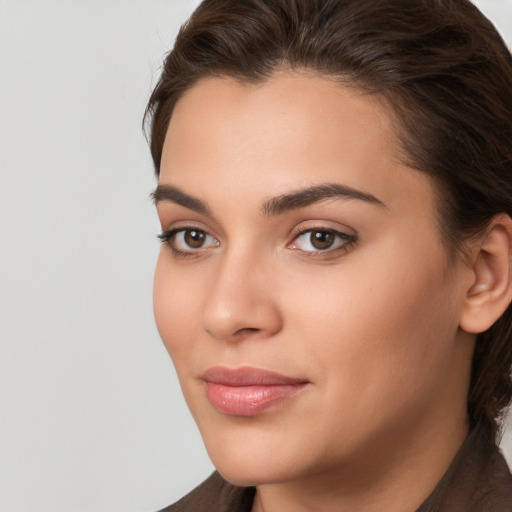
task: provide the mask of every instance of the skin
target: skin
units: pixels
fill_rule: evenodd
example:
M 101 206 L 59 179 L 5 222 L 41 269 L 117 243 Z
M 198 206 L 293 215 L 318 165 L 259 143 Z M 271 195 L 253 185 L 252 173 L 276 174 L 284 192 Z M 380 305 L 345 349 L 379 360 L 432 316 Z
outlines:
M 159 185 L 172 186 L 207 205 L 209 212 L 198 212 L 195 204 L 176 204 L 175 199 L 158 197 L 157 208 L 163 231 L 192 228 L 206 233 L 202 247 L 187 246 L 183 231 L 162 244 L 154 281 L 154 308 L 158 329 L 174 363 L 186 399 L 214 464 L 226 479 L 238 485 L 258 485 L 254 511 L 353 510 L 397 512 L 415 510 L 440 480 L 467 434 L 466 401 L 474 336 L 459 327 L 467 309 L 468 290 L 475 284 L 475 270 L 460 256 L 451 261 L 440 232 L 434 187 L 427 175 L 403 166 L 389 108 L 380 99 L 305 73 L 281 72 L 261 84 L 242 84 L 228 78 L 204 79 L 189 90 L 176 104 L 164 145 Z M 217 364 L 231 368 L 251 366 L 306 380 L 309 384 L 297 395 L 251 417 L 238 417 L 221 413 L 208 401 L 201 374 Z M 261 207 L 274 197 L 325 183 L 341 185 L 373 196 L 378 202 L 358 198 L 336 197 L 271 214 Z M 296 234 L 306 229 L 331 230 L 348 234 L 351 240 L 336 236 L 332 248 L 316 251 L 309 234 Z

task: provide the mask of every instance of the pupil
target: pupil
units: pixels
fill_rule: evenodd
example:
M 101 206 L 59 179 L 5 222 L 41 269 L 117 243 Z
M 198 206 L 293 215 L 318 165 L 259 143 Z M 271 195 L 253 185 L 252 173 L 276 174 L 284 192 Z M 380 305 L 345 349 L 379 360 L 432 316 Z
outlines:
M 195 230 L 186 230 L 184 238 L 186 243 L 189 247 L 194 248 L 199 248 L 203 245 L 205 237 L 205 233 L 201 231 Z
M 320 250 L 327 249 L 331 247 L 334 241 L 334 237 L 333 233 L 328 232 L 324 231 L 313 231 L 311 234 L 311 243 L 315 248 Z

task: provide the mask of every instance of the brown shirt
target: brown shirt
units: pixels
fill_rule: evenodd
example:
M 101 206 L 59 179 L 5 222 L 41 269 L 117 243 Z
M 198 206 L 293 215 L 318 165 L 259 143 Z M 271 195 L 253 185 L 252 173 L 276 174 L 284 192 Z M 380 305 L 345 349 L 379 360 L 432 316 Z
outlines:
M 505 461 L 498 448 L 477 428 L 472 431 L 460 449 L 448 470 L 431 494 L 415 512 L 512 512 L 512 476 Z M 165 508 L 160 512 L 251 512 L 255 491 L 254 487 L 236 487 L 226 481 L 215 471 L 209 478 L 190 493 L 175 504 Z

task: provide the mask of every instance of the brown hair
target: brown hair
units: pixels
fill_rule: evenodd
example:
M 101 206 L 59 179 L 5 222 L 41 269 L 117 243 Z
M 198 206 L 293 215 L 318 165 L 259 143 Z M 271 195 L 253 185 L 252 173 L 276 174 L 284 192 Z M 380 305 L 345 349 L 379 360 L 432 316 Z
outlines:
M 386 98 L 392 107 L 399 125 L 398 133 L 408 165 L 432 176 L 438 184 L 441 225 L 449 250 L 460 249 L 464 240 L 481 232 L 495 214 L 504 212 L 512 216 L 512 57 L 493 25 L 468 0 L 205 0 L 181 29 L 173 49 L 166 58 L 161 76 L 148 103 L 145 120 L 150 120 L 150 147 L 157 175 L 168 124 L 176 101 L 200 79 L 209 76 L 230 76 L 243 81 L 254 82 L 265 80 L 279 68 L 308 69 Z M 492 440 L 497 440 L 500 415 L 512 398 L 512 310 L 511 306 L 489 330 L 477 336 L 468 401 L 468 413 L 472 425 L 483 424 Z

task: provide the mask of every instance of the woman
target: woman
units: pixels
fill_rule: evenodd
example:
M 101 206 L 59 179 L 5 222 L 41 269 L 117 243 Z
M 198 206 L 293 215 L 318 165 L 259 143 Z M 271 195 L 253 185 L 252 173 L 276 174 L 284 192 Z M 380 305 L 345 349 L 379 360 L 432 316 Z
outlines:
M 512 511 L 512 478 L 496 444 L 500 416 L 511 397 L 512 340 L 510 334 L 512 211 L 512 57 L 488 20 L 467 0 L 205 0 L 182 29 L 149 103 L 151 149 L 159 182 L 154 197 L 162 227 L 162 247 L 155 275 L 154 303 L 157 326 L 174 363 L 186 399 L 218 472 L 168 511 L 451 511 Z

